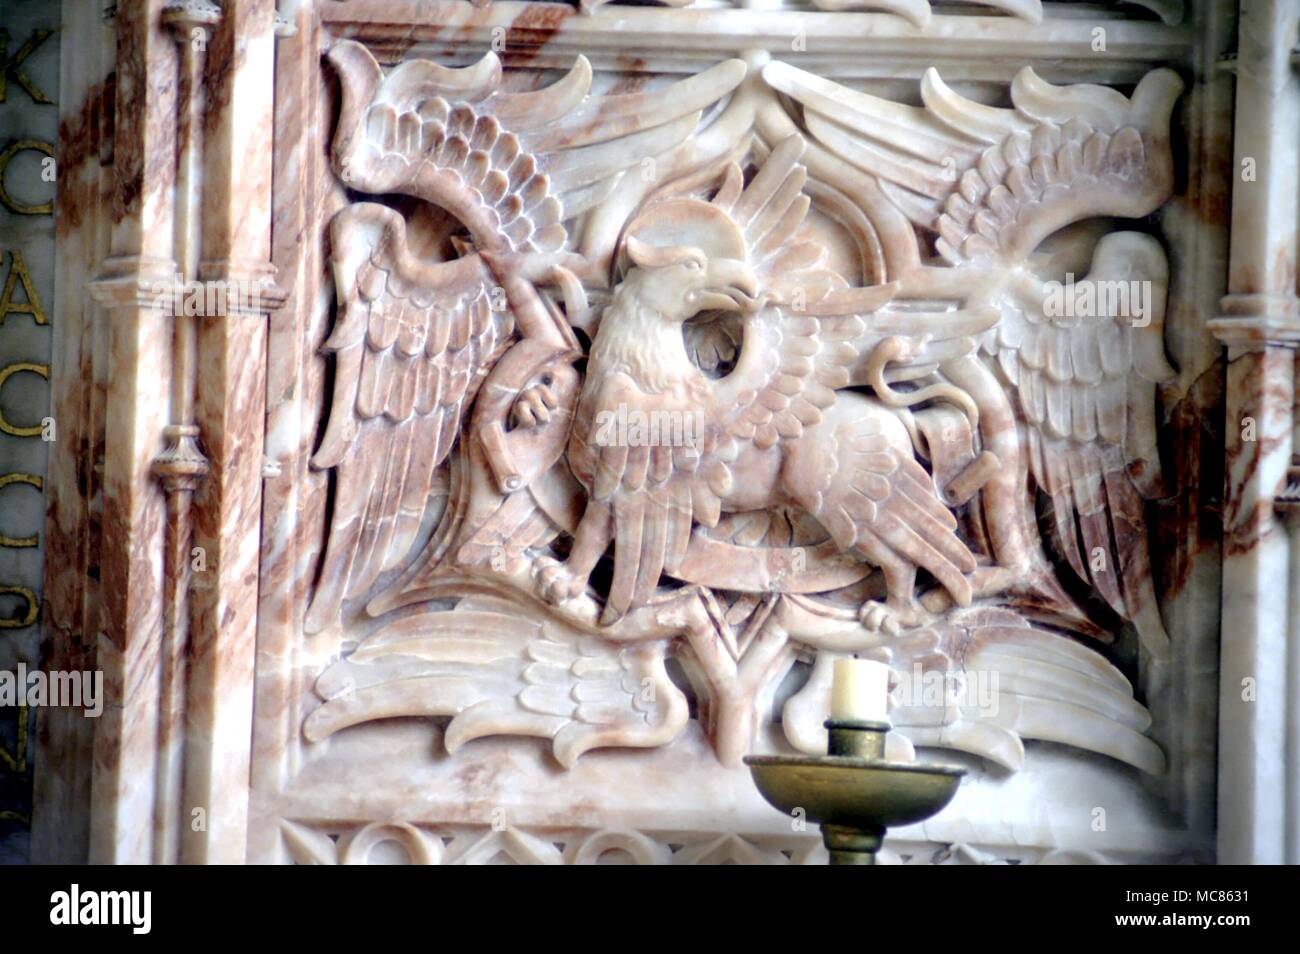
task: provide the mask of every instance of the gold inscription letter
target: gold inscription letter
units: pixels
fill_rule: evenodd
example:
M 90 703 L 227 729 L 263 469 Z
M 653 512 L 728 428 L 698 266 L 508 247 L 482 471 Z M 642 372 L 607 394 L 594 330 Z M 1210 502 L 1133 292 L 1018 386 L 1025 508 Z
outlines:
M 26 427 L 14 425 L 8 421 L 3 412 L 3 386 L 12 375 L 22 372 L 30 372 L 39 375 L 48 380 L 49 374 L 49 365 L 24 362 L 19 362 L 10 365 L 0 370 L 0 431 L 14 436 L 25 437 L 39 436 L 42 432 L 42 423 Z
M 3 325 L 5 317 L 12 313 L 32 314 L 37 325 L 43 325 L 49 323 L 24 259 L 20 251 L 12 251 L 11 266 L 0 297 L 0 325 Z M 19 283 L 21 283 L 25 300 L 16 302 L 12 299 Z M 3 266 L 4 252 L 0 249 L 0 267 Z
M 14 143 L 0 153 L 0 202 L 16 213 L 29 215 L 52 214 L 53 208 L 52 201 L 37 205 L 26 205 L 17 201 L 9 194 L 5 184 L 5 177 L 9 161 L 18 153 L 25 150 L 35 150 L 52 158 L 55 154 L 52 144 L 35 140 L 21 140 Z

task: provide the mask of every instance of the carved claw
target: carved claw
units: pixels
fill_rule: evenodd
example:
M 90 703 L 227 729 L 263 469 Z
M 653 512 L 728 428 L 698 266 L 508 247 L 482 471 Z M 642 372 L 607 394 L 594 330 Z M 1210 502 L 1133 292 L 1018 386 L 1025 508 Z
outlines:
M 918 625 L 921 621 L 921 610 L 914 600 L 891 597 L 884 601 L 870 600 L 862 605 L 859 611 L 860 622 L 868 631 L 879 632 L 889 636 L 898 636 L 903 629 Z
M 924 608 L 933 615 L 939 616 L 945 614 L 957 604 L 943 587 L 937 587 L 920 596 L 920 601 Z
M 535 568 L 534 575 L 537 582 L 540 595 L 545 601 L 553 605 L 560 605 L 579 596 L 585 590 L 587 579 L 571 572 L 566 565 L 547 559 L 539 560 Z
M 512 424 L 518 428 L 527 428 L 548 423 L 551 412 L 557 408 L 559 401 L 552 388 L 547 383 L 539 383 L 523 390 L 512 408 Z

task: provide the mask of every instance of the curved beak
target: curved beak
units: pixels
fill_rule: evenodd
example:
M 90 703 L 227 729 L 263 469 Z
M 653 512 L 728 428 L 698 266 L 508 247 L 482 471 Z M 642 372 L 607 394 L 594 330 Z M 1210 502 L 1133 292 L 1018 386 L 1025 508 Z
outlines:
M 753 313 L 763 306 L 765 299 L 759 295 L 760 287 L 758 278 L 745 262 L 733 259 L 714 259 L 709 261 L 707 272 L 707 285 L 699 292 L 699 302 L 702 308 L 739 311 L 745 313 Z

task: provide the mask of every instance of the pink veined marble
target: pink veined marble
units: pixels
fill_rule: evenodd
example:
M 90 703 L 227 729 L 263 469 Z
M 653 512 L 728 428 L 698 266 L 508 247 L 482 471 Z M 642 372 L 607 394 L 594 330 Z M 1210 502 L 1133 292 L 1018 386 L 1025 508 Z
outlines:
M 1073 13 L 1035 0 L 983 0 L 973 12 L 923 0 L 816 1 L 816 10 L 417 0 L 146 2 L 119 5 L 110 29 L 69 26 L 62 47 L 81 51 L 62 88 L 53 403 L 62 430 L 49 470 L 45 608 L 48 668 L 103 668 L 110 706 L 97 724 L 43 713 L 37 745 L 70 771 L 38 776 L 32 854 L 44 860 L 363 863 L 383 860 L 668 863 L 821 859 L 817 840 L 765 806 L 739 762 L 749 752 L 824 752 L 833 663 L 851 654 L 885 661 L 893 671 L 891 757 L 958 760 L 971 774 L 952 806 L 924 825 L 891 833 L 885 860 L 952 863 L 1300 859 L 1279 834 L 1300 807 L 1289 782 L 1263 796 L 1263 752 L 1294 762 L 1287 657 L 1295 331 L 1295 209 L 1276 200 L 1295 184 L 1297 81 L 1286 39 L 1296 0 L 1269 0 L 1241 16 L 1241 58 L 1230 60 L 1233 16 L 1155 0 Z M 178 279 L 223 293 L 221 315 L 177 313 L 166 293 Z M 1234 113 L 1232 70 L 1261 106 Z M 1250 742 L 1217 757 L 1219 731 Z

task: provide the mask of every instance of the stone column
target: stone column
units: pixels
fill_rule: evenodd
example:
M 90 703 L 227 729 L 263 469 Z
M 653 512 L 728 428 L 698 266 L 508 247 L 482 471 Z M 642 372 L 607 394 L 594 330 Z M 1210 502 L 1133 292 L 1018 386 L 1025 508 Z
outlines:
M 95 730 L 89 857 L 93 863 L 145 863 L 150 862 L 157 754 L 158 672 L 163 630 L 163 529 L 166 521 L 164 496 L 151 471 L 167 420 L 171 320 L 164 308 L 176 267 L 172 256 L 175 167 L 176 46 L 160 20 L 163 0 L 118 5 L 116 16 L 116 90 L 111 209 L 111 251 L 91 287 L 109 343 L 104 419 L 103 526 L 100 562 L 103 587 L 97 664 L 105 673 L 105 711 Z
M 1258 0 L 1242 3 L 1237 60 L 1237 100 L 1229 291 L 1213 329 L 1229 350 L 1225 429 L 1227 460 L 1220 692 L 1218 857 L 1224 863 L 1276 863 L 1300 860 L 1284 845 L 1289 787 L 1300 784 L 1286 775 L 1288 712 L 1300 704 L 1287 692 L 1287 646 L 1298 647 L 1296 624 L 1288 612 L 1290 542 L 1274 507 L 1293 454 L 1295 347 L 1300 340 L 1300 314 L 1296 299 L 1297 159 L 1300 154 L 1300 86 L 1292 60 L 1300 17 L 1300 0 Z
M 51 638 L 46 659 L 60 668 L 102 668 L 105 673 L 105 713 L 92 729 L 48 719 L 42 742 L 73 766 L 93 759 L 91 784 L 65 790 L 48 771 L 38 773 L 55 804 L 41 821 L 33 859 L 98 862 L 242 862 L 245 856 L 259 560 L 267 312 L 283 301 L 270 263 L 271 147 L 275 11 L 273 0 L 151 0 L 119 5 L 107 24 L 115 36 L 115 83 L 89 89 L 61 139 L 69 212 L 89 217 L 106 205 L 95 189 L 97 164 L 110 201 L 102 221 L 61 224 L 62 289 L 86 288 L 84 268 L 96 261 L 89 287 L 97 307 L 76 313 L 73 290 L 63 294 L 58 313 L 71 312 L 58 353 L 55 405 L 76 442 L 51 469 Z M 93 806 L 79 836 L 59 836 L 59 826 L 75 818 L 76 794 Z M 64 19 L 84 24 L 89 13 L 83 0 L 68 0 Z M 79 626 L 99 635 L 94 657 L 80 648 Z M 102 477 L 102 533 L 95 533 L 95 486 Z M 101 127 L 113 130 L 104 147 L 87 151 Z M 114 104 L 102 123 L 96 108 L 108 98 Z M 68 85 L 80 97 L 85 81 Z M 92 587 L 96 566 L 103 590 Z
M 283 302 L 270 261 L 275 8 L 272 0 L 227 0 L 221 21 L 214 29 L 207 60 L 208 108 L 205 121 L 200 278 L 239 291 L 238 300 L 228 299 L 225 316 L 207 316 L 199 321 L 194 412 L 212 471 L 195 495 L 195 545 L 202 548 L 206 569 L 194 575 L 190 629 L 184 795 L 182 861 L 189 863 L 240 863 L 245 855 L 253 705 L 265 412 L 266 312 Z

